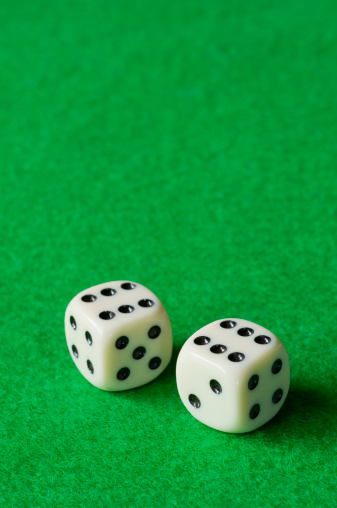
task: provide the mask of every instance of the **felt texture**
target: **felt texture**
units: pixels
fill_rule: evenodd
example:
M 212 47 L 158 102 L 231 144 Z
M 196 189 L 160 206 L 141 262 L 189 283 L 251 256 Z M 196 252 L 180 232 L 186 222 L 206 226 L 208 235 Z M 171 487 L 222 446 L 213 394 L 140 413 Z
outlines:
M 286 0 L 282 2 L 237 0 L 142 0 L 80 0 L 49 2 L 42 0 L 0 2 L 0 201 L 1 333 L 0 506 L 194 507 L 329 506 L 336 505 L 336 243 L 337 187 L 336 1 L 330 0 Z M 186 411 L 177 394 L 174 368 L 179 349 L 191 334 L 209 322 L 226 317 L 241 317 L 263 325 L 281 338 L 289 353 L 291 365 L 291 391 L 279 415 L 259 430 L 245 435 L 224 434 L 202 425 Z M 167 370 L 152 384 L 128 392 L 110 393 L 96 389 L 79 374 L 67 350 L 63 322 L 65 308 L 76 293 L 92 285 L 119 279 L 135 280 L 149 287 L 163 302 L 173 323 L 174 356 Z

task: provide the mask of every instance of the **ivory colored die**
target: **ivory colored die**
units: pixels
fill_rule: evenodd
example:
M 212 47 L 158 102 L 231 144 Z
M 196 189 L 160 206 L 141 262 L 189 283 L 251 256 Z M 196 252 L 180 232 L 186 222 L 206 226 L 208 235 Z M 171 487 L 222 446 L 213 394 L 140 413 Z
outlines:
M 178 392 L 183 403 L 190 413 L 201 422 L 215 429 L 226 432 L 239 433 L 251 431 L 263 425 L 276 415 L 284 403 L 289 389 L 290 379 L 290 369 L 287 351 L 279 339 L 269 331 L 261 326 L 245 320 L 228 318 L 224 320 L 218 320 L 207 325 L 192 335 L 183 346 L 178 356 L 176 373 Z
M 78 369 L 87 380 L 98 388 L 109 391 L 120 391 L 140 386 L 153 380 L 167 367 L 172 354 L 172 332 L 169 317 L 162 303 L 150 290 L 140 284 L 128 281 L 114 281 L 92 287 L 81 292 L 70 301 L 65 314 L 65 333 L 69 351 Z

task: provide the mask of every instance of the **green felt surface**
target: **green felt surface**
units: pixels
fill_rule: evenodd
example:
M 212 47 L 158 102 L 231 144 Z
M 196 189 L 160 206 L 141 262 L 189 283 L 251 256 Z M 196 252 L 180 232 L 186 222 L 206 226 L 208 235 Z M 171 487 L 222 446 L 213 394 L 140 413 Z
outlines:
M 32 1 L 5 0 L 0 3 L 0 260 L 1 272 L 0 439 L 0 506 L 101 507 L 231 507 L 336 506 L 336 356 L 337 80 L 336 0 L 255 0 L 160 0 Z M 259 430 L 245 435 L 225 434 L 206 427 L 191 417 L 180 401 L 175 386 L 175 363 L 180 347 L 189 336 L 206 323 L 225 317 L 241 317 L 265 326 L 281 338 L 289 353 L 292 371 L 291 391 L 279 416 Z M 90 286 L 118 278 L 139 281 L 157 294 L 168 310 L 174 331 L 174 356 L 168 369 L 153 383 L 133 391 L 115 394 L 94 389 L 77 371 L 66 348 L 63 320 L 65 308 L 73 295 Z

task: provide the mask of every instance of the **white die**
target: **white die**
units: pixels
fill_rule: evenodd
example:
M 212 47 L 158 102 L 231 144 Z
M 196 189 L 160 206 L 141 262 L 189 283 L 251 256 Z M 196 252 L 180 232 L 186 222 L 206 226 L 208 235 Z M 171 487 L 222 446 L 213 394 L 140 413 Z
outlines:
M 251 431 L 261 426 L 274 417 L 284 403 L 289 389 L 290 379 L 290 369 L 288 355 L 284 346 L 276 336 L 261 326 L 245 320 L 229 318 L 224 320 L 218 320 L 205 326 L 191 336 L 183 346 L 178 356 L 176 373 L 178 391 L 182 401 L 190 413 L 201 422 L 211 427 L 225 432 L 240 433 Z
M 128 281 L 114 281 L 92 287 L 81 292 L 70 301 L 65 314 L 65 333 L 69 351 L 78 369 L 88 381 L 98 388 L 109 391 L 120 391 L 140 386 L 153 380 L 167 367 L 172 354 L 172 332 L 169 317 L 163 305 L 151 291 L 140 284 Z

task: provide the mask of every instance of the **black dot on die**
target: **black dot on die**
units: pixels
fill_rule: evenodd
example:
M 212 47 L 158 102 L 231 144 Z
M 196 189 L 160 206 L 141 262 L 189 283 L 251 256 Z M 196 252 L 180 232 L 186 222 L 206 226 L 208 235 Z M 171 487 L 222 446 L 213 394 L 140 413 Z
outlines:
M 262 345 L 267 344 L 271 342 L 271 338 L 267 336 L 263 335 L 258 335 L 260 336 L 255 337 L 254 341 L 257 343 Z
M 116 290 L 115 290 L 112 288 L 103 288 L 105 289 L 101 290 L 101 294 L 104 296 L 112 296 L 116 294 Z
M 222 392 L 222 388 L 219 382 L 213 379 L 210 382 L 210 386 L 214 393 L 219 394 L 223 393 Z
M 201 404 L 200 399 L 195 395 L 194 394 L 190 394 L 188 398 L 189 401 L 191 405 L 195 408 L 200 408 Z
M 87 295 L 82 296 L 81 300 L 85 302 L 93 302 L 98 298 L 94 295 L 90 294 L 85 294 Z
M 161 359 L 159 357 L 155 357 L 151 359 L 149 363 L 149 368 L 152 370 L 158 369 L 161 364 Z
M 91 346 L 93 342 L 91 334 L 87 331 L 85 333 L 86 340 L 90 346 Z
M 78 352 L 78 351 L 75 345 L 72 345 L 72 350 L 73 354 L 77 359 L 79 355 Z
M 91 361 L 89 360 L 87 360 L 87 366 L 91 374 L 95 373 L 94 372 L 94 368 Z
M 235 352 L 228 355 L 228 359 L 233 362 L 240 362 L 244 360 L 245 356 L 243 353 L 237 352 Z
M 277 359 L 273 364 L 271 370 L 273 374 L 276 374 L 280 372 L 282 367 L 282 361 L 281 359 Z
M 129 377 L 130 373 L 130 369 L 126 367 L 124 367 L 120 369 L 117 374 L 117 379 L 122 381 L 127 379 Z
M 127 290 L 131 290 L 135 288 L 136 286 L 137 285 L 131 282 L 127 282 L 122 284 L 121 283 L 121 288 Z
M 260 412 L 260 405 L 258 404 L 254 404 L 251 409 L 249 413 L 250 420 L 251 419 L 256 419 Z
M 283 390 L 281 389 L 277 389 L 274 393 L 272 397 L 272 401 L 275 405 L 276 404 L 282 399 L 283 394 Z
M 130 313 L 134 311 L 134 307 L 133 307 L 130 305 L 123 305 L 118 308 L 119 312 L 124 313 Z
M 197 345 L 204 345 L 208 344 L 211 340 L 209 337 L 205 336 L 200 336 L 194 339 L 194 343 Z
M 254 330 L 253 329 L 248 327 L 243 327 L 245 328 L 240 328 L 237 333 L 241 336 L 247 337 L 252 335 L 254 334 Z
M 227 347 L 221 344 L 215 344 L 217 345 L 213 345 L 210 349 L 211 352 L 215 354 L 221 354 L 227 351 Z
M 145 308 L 147 307 L 151 307 L 155 304 L 154 303 L 152 300 L 148 299 L 143 299 L 138 302 L 138 305 Z
M 76 322 L 73 316 L 70 316 L 70 322 L 71 326 L 75 331 L 77 327 L 77 326 Z
M 161 333 L 161 328 L 158 326 L 152 326 L 148 332 L 148 336 L 150 339 L 154 339 L 158 337 Z
M 145 347 L 139 346 L 141 347 L 138 347 L 134 350 L 132 355 L 134 359 L 138 360 L 139 359 L 143 358 L 145 355 L 146 351 Z
M 99 315 L 100 318 L 104 320 L 109 320 L 115 317 L 115 314 L 111 311 L 102 311 Z
M 257 387 L 259 380 L 259 376 L 255 374 L 256 375 L 251 376 L 251 377 L 248 382 L 248 386 L 249 390 L 253 390 Z
M 232 320 L 225 320 L 220 323 L 220 325 L 222 328 L 229 329 L 234 328 L 236 326 L 236 322 Z
M 115 343 L 115 347 L 120 350 L 124 349 L 127 345 L 128 345 L 129 341 L 128 337 L 124 336 L 122 336 L 118 338 Z

